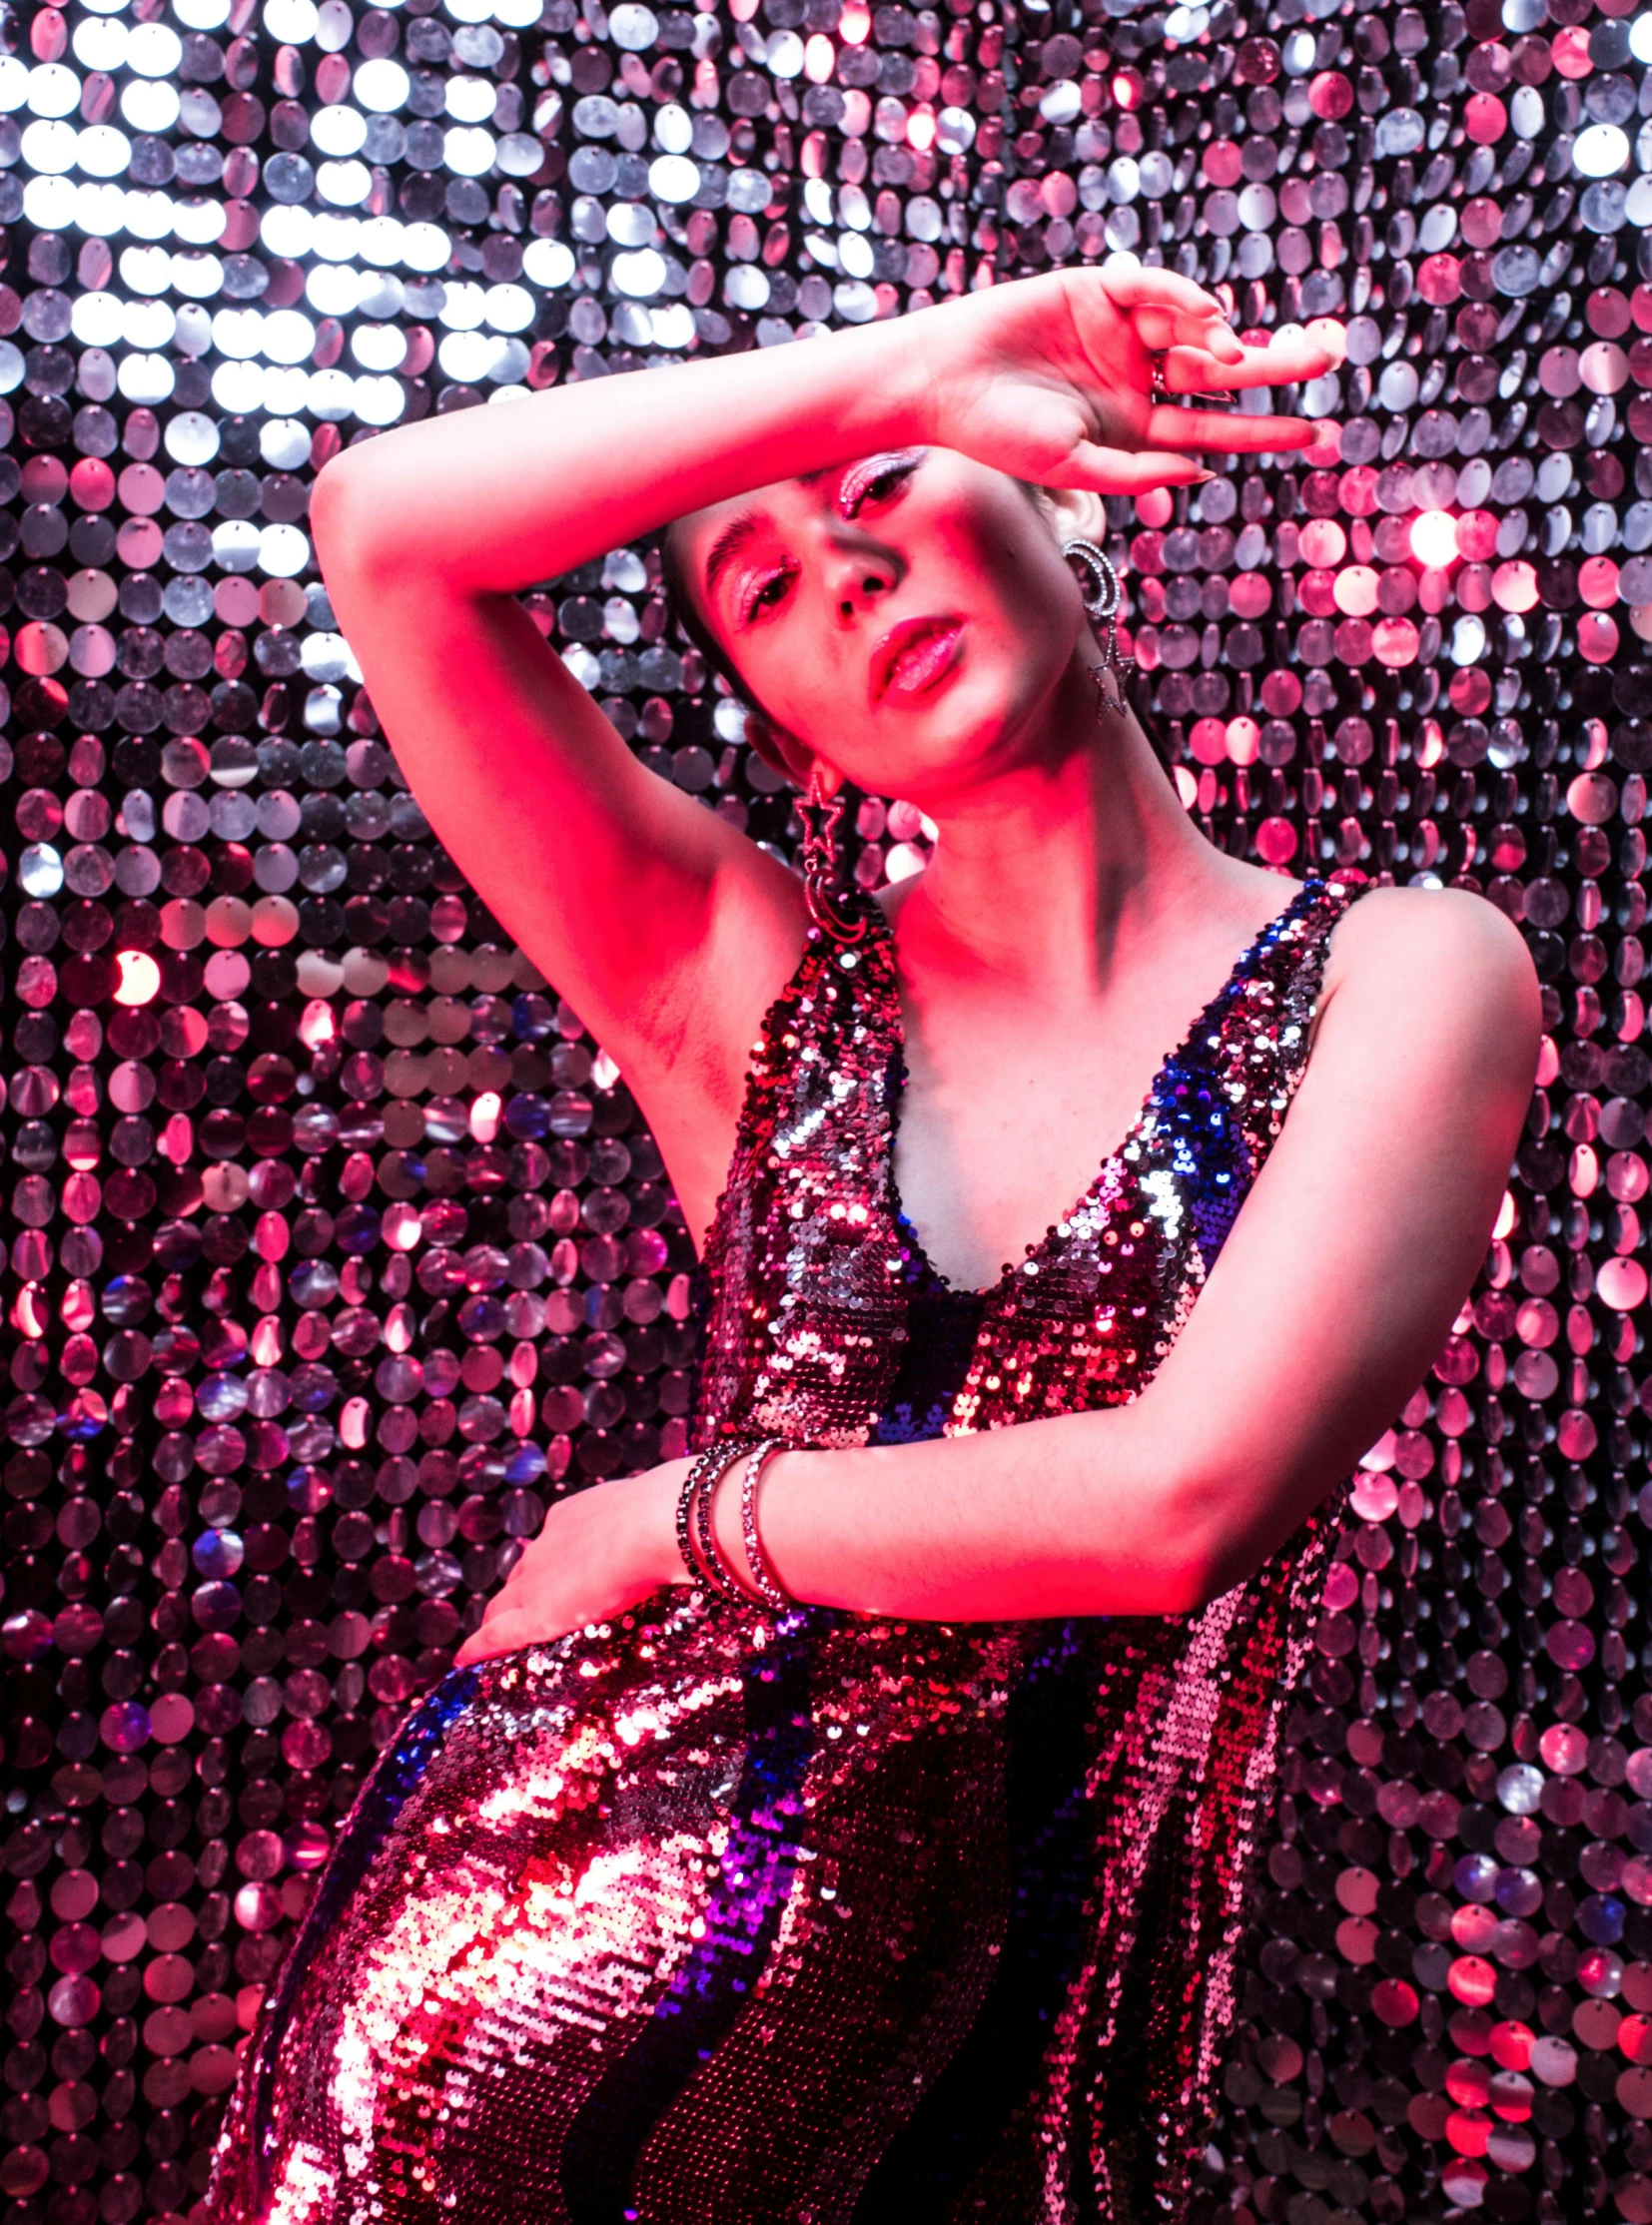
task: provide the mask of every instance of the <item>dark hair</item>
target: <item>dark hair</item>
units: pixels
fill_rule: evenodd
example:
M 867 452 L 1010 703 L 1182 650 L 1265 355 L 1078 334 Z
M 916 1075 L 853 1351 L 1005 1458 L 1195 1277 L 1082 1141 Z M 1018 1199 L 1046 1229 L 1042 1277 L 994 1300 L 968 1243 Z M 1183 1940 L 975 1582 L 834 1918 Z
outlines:
M 701 655 L 709 671 L 720 674 L 736 698 L 749 705 L 751 700 L 748 687 L 702 614 L 678 540 L 679 519 L 665 525 L 660 537 L 661 579 L 674 614 L 684 634 Z
M 670 605 L 684 633 L 703 658 L 709 671 L 721 675 L 732 695 L 761 719 L 767 719 L 746 682 L 702 613 L 678 539 L 678 520 L 665 526 L 660 537 L 661 577 Z M 1155 752 L 1169 772 L 1175 755 L 1152 709 L 1150 680 L 1134 663 L 1125 697 Z M 1036 507 L 1042 507 L 1048 490 L 1041 485 L 1018 477 L 1013 481 Z

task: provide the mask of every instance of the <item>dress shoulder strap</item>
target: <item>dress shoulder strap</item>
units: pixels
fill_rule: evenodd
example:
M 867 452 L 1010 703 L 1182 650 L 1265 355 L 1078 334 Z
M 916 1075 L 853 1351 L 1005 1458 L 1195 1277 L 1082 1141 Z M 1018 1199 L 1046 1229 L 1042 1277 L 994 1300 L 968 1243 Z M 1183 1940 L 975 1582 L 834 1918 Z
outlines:
M 869 932 L 848 949 L 812 932 L 796 973 L 769 1010 L 755 1046 L 726 1188 L 718 1204 L 704 1259 L 708 1333 L 697 1406 L 696 1441 L 706 1443 L 733 1426 L 827 1442 L 858 1442 L 871 1423 L 891 1350 L 905 1323 L 899 1252 L 889 1239 L 883 1211 L 892 1123 L 891 1075 L 900 1047 L 900 1007 L 892 936 L 880 908 L 865 896 L 852 899 Z
M 1270 1014 L 1268 1030 L 1280 1068 L 1298 1077 L 1308 1057 L 1308 1038 L 1317 1009 L 1332 931 L 1347 911 L 1373 884 L 1366 880 L 1310 879 L 1288 911 L 1259 941 L 1249 987 L 1251 1006 L 1264 1005 Z
M 1344 913 L 1372 883 L 1316 878 L 1306 882 L 1292 901 L 1256 939 L 1183 1050 L 1167 1063 L 1155 1088 L 1150 1114 L 1127 1153 L 1172 1168 L 1187 1196 L 1207 1266 L 1213 1263 L 1278 1133 L 1305 1069 L 1331 932 Z

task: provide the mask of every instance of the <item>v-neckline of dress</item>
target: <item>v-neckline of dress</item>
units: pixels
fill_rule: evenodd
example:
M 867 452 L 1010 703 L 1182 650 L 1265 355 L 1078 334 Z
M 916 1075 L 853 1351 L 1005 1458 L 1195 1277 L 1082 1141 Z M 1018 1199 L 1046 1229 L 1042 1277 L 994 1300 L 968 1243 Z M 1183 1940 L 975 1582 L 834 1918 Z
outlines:
M 904 1019 L 897 988 L 887 1104 L 888 1112 L 884 1187 L 887 1212 L 923 1283 L 948 1298 L 975 1303 L 985 1310 L 1001 1297 L 1027 1262 L 1041 1258 L 1057 1240 L 1060 1232 L 1097 1199 L 1111 1171 L 1145 1127 L 1167 1074 L 1186 1061 L 1200 1036 L 1222 1011 L 1251 971 L 1257 958 L 1327 884 L 1320 877 L 1307 879 L 1285 907 L 1262 926 L 1238 956 L 1224 983 L 1195 1016 L 1178 1044 L 1159 1062 L 1134 1120 L 1114 1148 L 1103 1157 L 1087 1190 L 1035 1240 L 1026 1245 L 1020 1262 L 1006 1262 L 996 1279 L 979 1289 L 955 1283 L 936 1266 L 901 1200 L 895 1167 L 900 1115 L 907 1084 Z M 893 931 L 879 906 L 869 905 L 890 941 L 890 960 L 893 973 Z

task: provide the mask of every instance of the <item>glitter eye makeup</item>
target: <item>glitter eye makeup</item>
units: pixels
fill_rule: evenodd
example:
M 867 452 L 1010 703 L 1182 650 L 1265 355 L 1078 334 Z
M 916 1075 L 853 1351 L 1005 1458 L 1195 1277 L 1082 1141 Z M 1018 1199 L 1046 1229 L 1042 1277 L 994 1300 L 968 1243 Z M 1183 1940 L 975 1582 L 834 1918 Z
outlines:
M 742 583 L 737 596 L 737 605 L 741 623 L 749 626 L 768 611 L 779 607 L 797 570 L 796 564 L 782 563 L 765 572 L 760 570 L 754 579 Z
M 841 515 L 846 519 L 856 517 L 868 499 L 887 500 L 902 489 L 922 463 L 924 452 L 921 448 L 882 454 L 859 461 L 845 473 L 838 490 L 837 501 Z

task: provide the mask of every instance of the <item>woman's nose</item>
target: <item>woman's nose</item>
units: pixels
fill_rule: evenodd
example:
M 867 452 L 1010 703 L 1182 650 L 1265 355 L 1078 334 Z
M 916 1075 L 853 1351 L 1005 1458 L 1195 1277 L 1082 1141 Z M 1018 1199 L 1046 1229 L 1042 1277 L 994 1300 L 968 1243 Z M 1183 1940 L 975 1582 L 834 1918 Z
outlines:
M 841 616 L 847 619 L 855 615 L 856 610 L 890 588 L 894 582 L 888 568 L 867 564 L 863 560 L 848 570 L 839 590 L 838 605 Z

